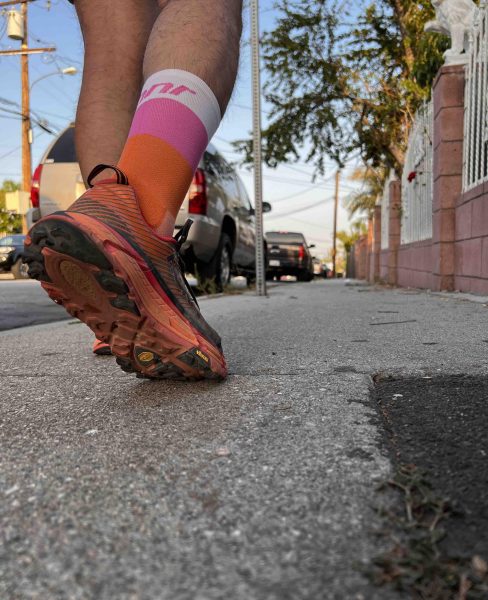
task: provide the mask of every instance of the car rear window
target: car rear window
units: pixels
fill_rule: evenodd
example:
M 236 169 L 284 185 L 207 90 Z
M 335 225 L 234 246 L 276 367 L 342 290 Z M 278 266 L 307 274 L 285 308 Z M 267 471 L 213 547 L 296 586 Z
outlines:
M 267 232 L 265 238 L 270 243 L 293 244 L 305 244 L 305 239 L 302 234 L 298 233 L 293 233 L 289 232 L 285 233 L 273 232 Z
M 70 127 L 61 135 L 50 150 L 46 159 L 48 162 L 61 162 L 65 163 L 70 162 L 77 162 L 74 138 L 74 127 Z

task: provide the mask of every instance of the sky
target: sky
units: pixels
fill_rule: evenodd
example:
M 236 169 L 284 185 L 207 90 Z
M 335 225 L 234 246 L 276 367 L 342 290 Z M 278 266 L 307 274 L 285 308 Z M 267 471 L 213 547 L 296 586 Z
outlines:
M 74 118 L 80 86 L 83 61 L 83 44 L 74 8 L 65 0 L 38 0 L 29 4 L 29 21 L 30 47 L 56 46 L 56 52 L 50 54 L 32 55 L 30 59 L 31 111 L 39 117 L 47 120 L 56 130 L 61 130 Z M 336 166 L 328 161 L 325 176 L 312 181 L 313 167 L 301 161 L 290 165 L 282 165 L 275 169 L 264 168 L 263 199 L 272 204 L 272 212 L 264 216 L 264 231 L 279 230 L 303 232 L 309 244 L 316 244 L 314 255 L 323 259 L 329 253 L 332 243 L 334 181 Z M 229 161 L 236 162 L 240 159 L 230 144 L 233 140 L 243 139 L 251 135 L 252 125 L 251 65 L 249 39 L 249 9 L 245 9 L 240 69 L 233 96 L 226 114 L 213 140 L 214 145 Z M 0 110 L 0 179 L 21 179 L 21 124 L 19 118 L 4 110 Z M 20 103 L 20 57 L 16 56 L 0 57 L 0 109 L 18 110 Z M 358 186 L 347 179 L 355 165 L 348 164 L 341 177 L 338 229 L 349 229 L 347 213 L 342 205 L 345 197 Z M 33 170 L 51 141 L 51 135 L 35 126 L 33 146 Z M 274 0 L 260 0 L 260 31 L 271 30 L 278 12 L 273 8 Z M 0 50 L 19 49 L 20 43 L 7 37 L 5 16 L 0 13 Z M 252 200 L 253 196 L 253 172 L 247 168 L 236 166 Z M 79 71 L 75 76 L 60 75 L 59 70 L 73 65 Z M 267 125 L 266 104 L 263 104 L 263 126 Z M 262 78 L 264 83 L 267 74 L 263 71 Z

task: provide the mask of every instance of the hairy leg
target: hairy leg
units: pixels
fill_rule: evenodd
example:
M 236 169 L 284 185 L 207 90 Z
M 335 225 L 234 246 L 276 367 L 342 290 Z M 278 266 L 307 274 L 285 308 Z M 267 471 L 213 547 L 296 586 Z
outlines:
M 215 94 L 223 113 L 229 101 L 236 78 L 239 56 L 239 45 L 242 28 L 242 0 L 158 0 L 162 10 L 153 27 L 144 58 L 144 80 L 154 73 L 164 69 L 179 69 L 191 72 L 205 82 Z
M 143 82 L 143 59 L 150 32 L 161 10 L 156 0 L 119 0 L 112 2 L 101 0 L 76 0 L 75 4 L 84 40 L 85 56 L 83 80 L 76 117 L 76 147 L 82 175 L 85 181 L 92 168 L 100 163 L 117 164 L 126 141 Z M 98 178 L 104 178 L 103 172 Z

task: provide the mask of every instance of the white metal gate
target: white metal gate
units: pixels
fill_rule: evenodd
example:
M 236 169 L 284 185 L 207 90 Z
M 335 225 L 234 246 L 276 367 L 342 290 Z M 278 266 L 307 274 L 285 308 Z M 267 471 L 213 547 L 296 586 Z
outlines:
M 463 192 L 483 182 L 488 180 L 488 109 L 487 105 L 488 91 L 488 5 L 481 6 L 472 32 L 472 37 L 470 41 L 469 60 L 465 69 L 464 136 L 463 177 Z
M 432 210 L 433 188 L 433 112 L 432 101 L 421 106 L 416 114 L 409 138 L 402 178 L 402 207 L 401 230 L 401 244 L 405 244 L 426 239 L 432 237 Z

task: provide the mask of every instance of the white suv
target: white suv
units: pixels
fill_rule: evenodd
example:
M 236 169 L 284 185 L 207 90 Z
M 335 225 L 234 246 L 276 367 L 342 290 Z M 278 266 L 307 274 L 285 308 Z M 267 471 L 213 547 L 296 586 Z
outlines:
M 203 284 L 212 280 L 219 291 L 228 283 L 232 274 L 243 274 L 251 278 L 255 270 L 255 243 L 254 210 L 242 182 L 231 166 L 210 143 L 196 171 L 191 185 L 177 217 L 175 232 L 182 227 L 189 217 L 194 222 L 187 240 L 181 250 L 188 271 L 193 272 Z M 27 218 L 29 227 L 40 218 L 57 211 L 66 209 L 86 190 L 76 156 L 74 137 L 74 126 L 70 125 L 53 142 L 48 148 L 34 173 L 31 191 L 32 208 L 28 213 Z M 265 212 L 271 210 L 269 203 L 263 203 Z

